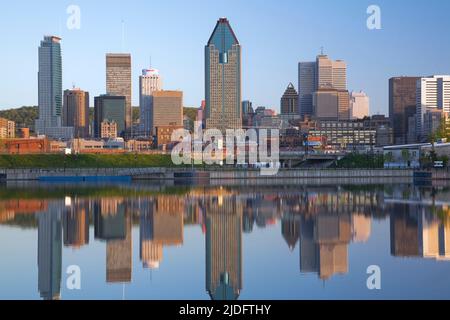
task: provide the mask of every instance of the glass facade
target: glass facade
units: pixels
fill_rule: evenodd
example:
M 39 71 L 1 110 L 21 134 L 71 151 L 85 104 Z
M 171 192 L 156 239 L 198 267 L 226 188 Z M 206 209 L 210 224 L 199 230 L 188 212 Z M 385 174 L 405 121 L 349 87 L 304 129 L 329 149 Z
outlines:
M 95 98 L 94 130 L 94 133 L 97 138 L 100 137 L 101 129 L 101 123 L 105 121 L 111 122 L 115 122 L 117 125 L 117 133 L 120 137 L 124 134 L 125 128 L 125 119 L 126 101 L 126 97 L 122 96 L 116 96 L 104 95 Z
M 205 49 L 205 67 L 206 123 L 207 129 L 218 129 L 223 132 L 227 129 L 238 129 L 242 127 L 241 96 L 241 47 L 227 19 L 221 18 L 218 22 L 211 37 Z

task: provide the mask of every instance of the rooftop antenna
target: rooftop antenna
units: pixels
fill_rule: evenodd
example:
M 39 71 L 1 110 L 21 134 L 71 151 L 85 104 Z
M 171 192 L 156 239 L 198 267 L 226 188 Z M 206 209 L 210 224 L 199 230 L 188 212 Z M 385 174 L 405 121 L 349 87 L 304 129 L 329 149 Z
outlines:
M 152 69 L 152 57 L 150 54 L 149 60 L 150 64 L 149 65 L 150 69 Z
M 125 21 L 123 20 L 121 21 L 122 27 L 122 52 L 124 52 L 125 48 L 124 49 L 125 45 Z
M 321 55 L 324 55 L 324 47 L 322 46 L 320 47 L 321 51 Z

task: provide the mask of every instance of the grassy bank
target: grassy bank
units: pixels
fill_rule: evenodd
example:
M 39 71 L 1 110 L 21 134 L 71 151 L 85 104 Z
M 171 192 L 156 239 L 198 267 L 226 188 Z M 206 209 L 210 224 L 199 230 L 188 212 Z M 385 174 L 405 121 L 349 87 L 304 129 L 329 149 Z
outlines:
M 151 167 L 173 167 L 170 155 L 141 155 L 129 154 L 107 155 L 73 155 L 51 154 L 40 154 L 38 155 L 0 155 L 0 168 L 6 169 L 27 168 L 40 168 L 44 169 L 49 168 L 129 168 L 138 167 L 142 168 Z
M 346 156 L 337 162 L 337 168 L 348 169 L 382 169 L 384 166 L 384 157 L 381 155 L 367 155 L 355 154 L 351 154 Z

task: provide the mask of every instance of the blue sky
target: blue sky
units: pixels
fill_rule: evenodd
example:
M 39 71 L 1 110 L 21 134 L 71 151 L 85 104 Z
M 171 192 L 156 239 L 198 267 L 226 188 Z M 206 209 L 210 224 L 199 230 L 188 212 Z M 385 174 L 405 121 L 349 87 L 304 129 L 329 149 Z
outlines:
M 243 99 L 250 99 L 256 104 L 279 109 L 279 99 L 290 81 L 297 87 L 297 62 L 302 61 L 313 61 L 323 46 L 332 59 L 344 59 L 348 64 L 348 82 L 350 90 L 365 90 L 371 98 L 372 113 L 386 113 L 388 108 L 388 80 L 391 76 L 445 74 L 450 74 L 450 42 L 448 36 L 450 29 L 450 1 L 438 0 L 341 0 L 268 0 L 187 1 L 179 0 L 154 1 L 134 0 L 122 1 L 48 0 L 32 1 L 17 0 L 2 4 L 0 24 L 2 43 L 0 66 L 3 74 L 0 78 L 0 109 L 37 104 L 37 74 L 38 64 L 37 49 L 44 34 L 57 34 L 63 36 L 63 76 L 64 88 L 70 88 L 74 84 L 91 93 L 91 98 L 105 92 L 105 52 L 122 52 L 122 20 L 125 21 L 125 50 L 133 55 L 133 104 L 138 106 L 138 77 L 142 68 L 148 67 L 151 55 L 153 67 L 158 68 L 163 76 L 165 89 L 176 89 L 185 91 L 185 106 L 198 106 L 204 96 L 204 47 L 219 17 L 228 17 L 243 48 Z M 367 8 L 371 3 L 381 7 L 382 30 L 371 30 L 366 28 Z M 69 30 L 66 26 L 68 5 L 79 5 L 81 12 L 81 30 Z

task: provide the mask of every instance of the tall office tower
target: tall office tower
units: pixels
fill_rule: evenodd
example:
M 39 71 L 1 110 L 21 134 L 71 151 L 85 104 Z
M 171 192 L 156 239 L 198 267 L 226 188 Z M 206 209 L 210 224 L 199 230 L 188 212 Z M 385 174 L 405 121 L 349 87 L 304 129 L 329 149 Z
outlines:
M 178 127 L 183 128 L 183 92 L 179 91 L 157 91 L 153 93 L 153 105 L 151 119 L 151 129 L 154 135 L 157 127 L 167 126 Z
M 394 136 L 394 144 L 405 144 L 411 142 L 416 142 L 408 139 L 408 132 L 416 131 L 408 125 L 410 118 L 415 116 L 416 112 L 417 88 L 416 90 L 417 82 L 421 77 L 396 77 L 389 79 L 389 117 L 391 121 L 391 127 L 393 128 Z
M 316 91 L 313 96 L 313 113 L 315 117 L 319 120 L 350 120 L 350 106 L 349 95 L 348 91 L 343 91 L 341 90 L 321 88 Z
M 69 139 L 73 137 L 73 127 L 62 127 L 62 69 L 61 42 L 61 38 L 54 36 L 45 36 L 39 47 L 39 58 L 38 89 L 39 117 L 35 122 L 35 132 L 40 135 L 45 135 L 51 138 L 58 139 Z
M 284 115 L 291 116 L 295 116 L 299 115 L 298 108 L 298 100 L 299 96 L 293 84 L 289 82 L 289 84 L 283 95 L 281 99 L 281 114 Z
M 319 55 L 316 59 L 316 90 L 319 89 L 326 89 L 333 88 L 333 61 L 328 58 L 328 56 L 324 55 Z
M 39 213 L 38 215 L 38 286 L 41 297 L 45 300 L 58 300 L 60 297 L 61 282 L 62 262 L 62 238 L 61 213 L 63 209 L 60 203 L 53 203 L 49 204 L 48 211 Z
M 417 90 L 416 113 L 417 117 L 416 132 L 420 140 L 424 140 L 433 132 L 428 132 L 425 130 L 424 121 L 427 111 L 440 111 L 443 115 L 448 116 L 450 113 L 450 75 L 434 75 L 436 76 L 424 77 L 417 81 Z
M 151 135 L 152 112 L 153 102 L 153 98 L 152 96 L 153 92 L 160 91 L 162 90 L 162 80 L 160 76 L 159 71 L 155 69 L 144 69 L 140 78 L 140 86 L 139 84 L 140 92 L 140 126 L 141 134 L 147 137 Z
M 350 118 L 353 119 L 362 119 L 366 117 L 369 117 L 370 111 L 370 100 L 366 93 L 362 92 L 351 92 L 350 97 Z
M 325 88 L 332 88 L 338 90 L 347 90 L 347 79 L 346 75 L 347 69 L 346 63 L 341 60 L 332 61 L 327 55 L 319 55 L 316 60 L 316 89 Z
M 300 62 L 299 65 L 299 108 L 300 116 L 302 117 L 306 116 L 309 117 L 313 115 L 313 95 L 316 90 L 316 62 Z
M 101 136 L 102 122 L 115 122 L 117 125 L 117 135 L 122 136 L 125 130 L 125 123 L 126 97 L 121 96 L 102 95 L 94 98 L 94 136 L 99 139 Z
M 118 96 L 124 96 L 126 100 L 125 125 L 125 129 L 132 129 L 132 83 L 131 60 L 131 54 L 106 54 L 106 90 L 107 94 Z
M 64 90 L 63 117 L 63 126 L 70 127 L 74 127 L 74 138 L 87 138 L 89 135 L 89 93 L 78 89 Z
M 223 132 L 227 129 L 239 129 L 242 127 L 241 98 L 241 47 L 227 19 L 222 17 L 218 22 L 211 36 L 205 49 L 205 69 L 206 119 L 206 129 L 218 129 Z
M 341 60 L 332 61 L 327 55 L 318 55 L 315 62 L 299 62 L 299 109 L 301 117 L 314 115 L 313 108 L 313 94 L 320 89 L 334 89 L 340 91 L 347 91 L 347 66 L 345 62 Z

